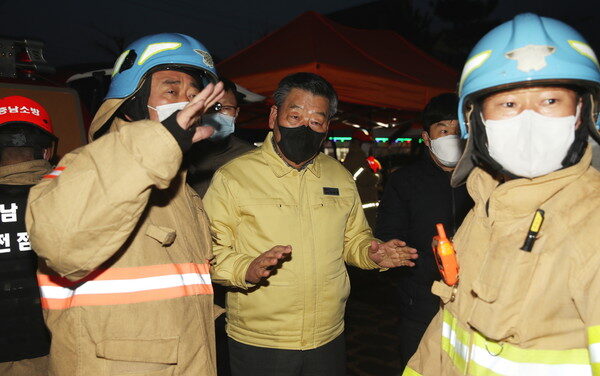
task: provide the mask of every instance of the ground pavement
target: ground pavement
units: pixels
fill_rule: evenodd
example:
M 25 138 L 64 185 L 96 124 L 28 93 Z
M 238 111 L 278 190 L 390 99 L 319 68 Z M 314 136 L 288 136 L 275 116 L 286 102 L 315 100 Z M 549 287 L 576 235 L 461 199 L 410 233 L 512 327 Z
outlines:
M 346 309 L 347 366 L 348 376 L 395 376 L 401 374 L 398 349 L 399 337 L 396 328 L 397 317 L 393 293 L 384 273 L 380 273 L 376 271 L 362 271 L 355 269 L 350 269 L 352 291 Z

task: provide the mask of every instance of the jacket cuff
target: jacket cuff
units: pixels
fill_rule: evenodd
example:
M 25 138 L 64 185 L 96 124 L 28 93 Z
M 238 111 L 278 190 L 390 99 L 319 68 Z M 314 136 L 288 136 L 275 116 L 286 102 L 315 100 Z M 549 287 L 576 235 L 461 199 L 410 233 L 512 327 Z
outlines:
M 241 255 L 238 260 L 237 260 L 233 269 L 232 281 L 231 281 L 233 285 L 239 288 L 244 289 L 248 289 L 256 285 L 245 280 L 245 277 L 250 264 L 254 259 L 254 258 L 248 255 Z
M 177 122 L 176 116 L 179 112 L 178 110 L 166 119 L 162 121 L 163 126 L 167 129 L 177 142 L 181 149 L 184 153 L 190 149 L 192 145 L 192 141 L 194 133 L 194 128 L 192 127 L 188 130 L 184 130 Z

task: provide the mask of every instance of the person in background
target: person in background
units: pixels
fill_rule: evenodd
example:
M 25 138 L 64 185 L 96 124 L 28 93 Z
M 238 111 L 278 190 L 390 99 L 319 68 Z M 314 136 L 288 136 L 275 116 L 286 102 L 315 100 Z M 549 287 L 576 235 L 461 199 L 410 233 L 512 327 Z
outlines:
M 167 33 L 147 36 L 131 43 L 116 61 L 109 90 L 90 127 L 90 143 L 64 156 L 55 169 L 30 191 L 26 220 L 33 247 L 40 257 L 39 280 L 46 321 L 52 335 L 50 354 L 50 376 L 77 375 L 111 376 L 116 375 L 216 375 L 213 296 L 208 263 L 212 256 L 209 224 L 198 195 L 186 183 L 182 159 L 193 143 L 212 136 L 213 128 L 198 125 L 201 115 L 221 99 L 223 89 L 217 78 L 210 54 L 200 42 L 186 35 Z
M 343 161 L 343 165 L 352 175 L 357 187 L 360 196 L 363 209 L 370 227 L 373 228 L 375 225 L 377 210 L 379 203 L 379 188 L 380 176 L 377 172 L 381 167 L 381 165 L 374 169 L 373 164 L 377 165 L 379 162 L 373 157 L 372 152 L 375 141 L 371 134 L 366 129 L 358 129 L 353 132 L 348 153 Z
M 222 98 L 202 116 L 202 124 L 213 127 L 215 131 L 211 137 L 194 144 L 186 156 L 186 162 L 188 166 L 188 182 L 202 198 L 203 197 L 216 170 L 231 160 L 253 149 L 252 145 L 234 135 L 235 121 L 239 114 L 240 108 L 244 95 L 238 91 L 235 84 L 224 77 L 219 77 L 223 83 L 225 92 Z
M 406 376 L 505 375 L 600 375 L 600 247 L 596 235 L 600 226 L 600 173 L 590 165 L 591 153 L 588 135 L 600 140 L 596 124 L 600 90 L 600 71 L 595 53 L 579 33 L 561 21 L 529 13 L 519 15 L 488 32 L 474 47 L 464 68 L 459 89 L 459 120 L 462 135 L 468 135 L 465 151 L 453 173 L 452 185 L 460 184 L 467 178 L 467 187 L 475 203 L 453 240 L 460 268 L 458 285 L 452 286 L 436 281 L 431 289 L 442 301 L 441 308 L 427 329 L 417 351 L 404 371 Z
M 261 147 L 231 161 L 216 172 L 204 199 L 211 222 L 214 255 L 212 274 L 215 282 L 232 287 L 227 294 L 227 323 L 232 375 L 237 376 L 346 375 L 344 327 L 344 311 L 350 288 L 345 262 L 367 269 L 414 265 L 415 251 L 397 239 L 382 243 L 374 238 L 365 218 L 357 190 L 351 175 L 338 161 L 319 152 L 327 133 L 330 118 L 337 112 L 337 96 L 331 84 L 321 77 L 311 73 L 295 73 L 284 78 L 276 89 L 269 119 L 271 130 Z
M 25 224 L 25 210 L 30 189 L 52 170 L 49 160 L 53 157 L 57 139 L 54 134 L 51 120 L 46 110 L 38 103 L 28 98 L 20 96 L 11 96 L 0 99 L 0 283 L 2 287 L 0 294 L 0 373 L 4 376 L 46 376 L 48 372 L 48 355 L 50 347 L 50 336 L 43 319 L 39 288 L 36 277 L 37 267 L 37 256 L 32 248 Z
M 188 184 L 203 198 L 216 170 L 233 159 L 253 149 L 255 147 L 234 135 L 235 123 L 240 111 L 240 107 L 245 95 L 238 91 L 235 83 L 223 77 L 219 77 L 224 86 L 224 96 L 202 116 L 202 124 L 212 126 L 216 131 L 211 137 L 193 144 L 191 149 L 186 153 L 184 164 L 188 167 Z M 215 322 L 218 375 L 230 375 L 227 344 L 227 336 L 225 332 L 225 319 L 223 315 L 219 315 Z M 218 284 L 213 284 L 215 305 L 217 311 L 222 312 L 225 305 L 225 287 Z
M 396 291 L 399 316 L 398 330 L 400 334 L 400 350 L 402 365 L 406 364 L 415 351 L 424 332 L 439 308 L 439 298 L 431 293 L 431 287 L 434 281 L 441 278 L 431 248 L 432 237 L 436 234 L 436 223 L 443 223 L 448 236 L 453 236 L 473 204 L 464 185 L 454 188 L 450 185 L 451 175 L 463 150 L 463 143 L 459 137 L 460 131 L 457 119 L 458 98 L 453 92 L 434 97 L 427 105 L 422 114 L 423 131 L 421 135 L 426 148 L 420 159 L 392 173 L 389 178 L 378 211 L 375 235 L 384 241 L 395 238 L 402 239 L 419 251 L 420 257 L 414 268 L 406 268 L 390 271 L 392 282 Z

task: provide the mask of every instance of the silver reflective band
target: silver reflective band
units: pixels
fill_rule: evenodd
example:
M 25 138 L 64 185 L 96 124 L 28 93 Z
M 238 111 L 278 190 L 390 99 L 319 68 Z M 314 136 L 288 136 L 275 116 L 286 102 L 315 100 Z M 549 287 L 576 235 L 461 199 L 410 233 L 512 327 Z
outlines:
M 502 351 L 497 353 L 490 352 L 488 345 L 498 345 L 498 343 L 487 340 L 477 332 L 466 330 L 460 327 L 456 318 L 449 311 L 444 310 L 442 328 L 442 350 L 445 351 L 461 374 L 482 376 L 493 375 L 527 375 L 560 376 L 564 375 L 575 376 L 592 376 L 592 367 L 589 362 L 590 358 L 587 349 L 581 348 L 566 350 L 555 350 L 523 349 L 507 343 L 500 344 Z
M 370 208 L 378 207 L 379 206 L 379 202 L 372 202 L 370 203 L 362 204 L 362 207 L 363 209 Z
M 354 173 L 353 178 L 355 180 L 356 180 L 360 174 L 365 170 L 363 169 L 365 168 L 361 167 Z

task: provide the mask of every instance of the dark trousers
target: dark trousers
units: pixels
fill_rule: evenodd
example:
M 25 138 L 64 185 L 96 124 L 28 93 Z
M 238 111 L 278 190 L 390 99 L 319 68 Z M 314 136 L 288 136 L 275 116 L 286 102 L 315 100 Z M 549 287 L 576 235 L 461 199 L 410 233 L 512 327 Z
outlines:
M 345 336 L 342 334 L 334 340 L 320 347 L 310 350 L 286 350 L 257 347 L 244 344 L 228 338 L 230 360 L 232 376 L 346 376 Z

